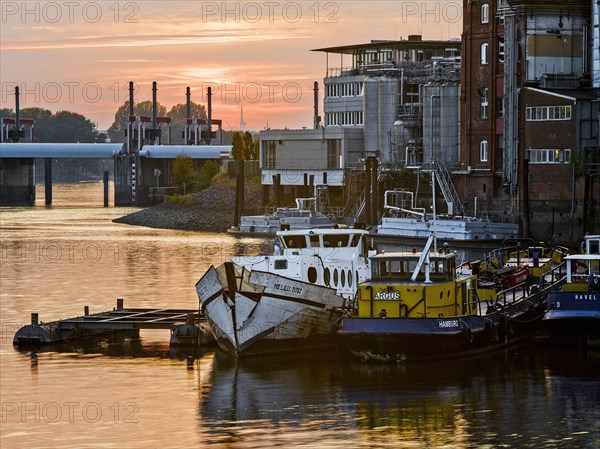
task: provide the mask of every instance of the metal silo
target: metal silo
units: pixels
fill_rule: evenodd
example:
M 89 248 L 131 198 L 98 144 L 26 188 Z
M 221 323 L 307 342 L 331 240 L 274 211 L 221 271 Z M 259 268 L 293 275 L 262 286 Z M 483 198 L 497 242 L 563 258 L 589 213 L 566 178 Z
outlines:
M 459 84 L 455 82 L 432 83 L 421 86 L 421 99 L 423 106 L 423 162 L 430 162 L 434 160 L 444 162 L 447 167 L 456 167 L 459 161 L 458 130 L 459 96 Z
M 365 152 L 377 152 L 382 162 L 390 162 L 390 156 L 391 140 L 394 122 L 396 121 L 398 108 L 398 98 L 400 82 L 399 78 L 394 78 L 385 76 L 369 77 L 365 78 L 364 85 L 363 107 L 364 115 L 364 126 Z

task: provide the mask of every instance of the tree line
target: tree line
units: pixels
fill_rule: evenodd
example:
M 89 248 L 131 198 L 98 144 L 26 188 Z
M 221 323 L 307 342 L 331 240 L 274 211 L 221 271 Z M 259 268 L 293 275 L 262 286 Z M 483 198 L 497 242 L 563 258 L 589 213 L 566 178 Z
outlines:
M 126 142 L 126 130 L 129 119 L 129 101 L 127 100 L 116 111 L 114 120 L 106 133 L 99 131 L 92 121 L 81 114 L 68 111 L 59 111 L 54 113 L 47 109 L 38 107 L 24 108 L 20 110 L 20 117 L 34 120 L 34 138 L 36 142 L 45 143 L 103 143 L 108 141 L 116 143 Z M 249 131 L 242 133 L 230 131 L 223 131 L 223 145 L 233 145 L 233 159 L 257 160 L 258 156 L 258 143 Z M 171 144 L 185 144 L 183 134 L 187 116 L 187 105 L 182 103 L 174 105 L 168 112 L 165 106 L 157 104 L 157 116 L 171 117 Z M 152 116 L 152 101 L 143 101 L 134 105 L 134 114 Z M 206 119 L 207 116 L 205 106 L 191 101 L 191 117 Z M 0 117 L 7 118 L 15 118 L 15 110 L 3 107 L 0 111 Z
M 24 108 L 20 110 L 20 117 L 34 120 L 34 141 L 42 143 L 103 143 L 107 141 L 107 134 L 100 132 L 92 121 L 81 114 L 68 111 L 60 111 L 53 113 L 48 109 L 36 107 Z M 15 112 L 13 109 L 3 108 L 0 111 L 0 117 L 7 118 L 15 118 Z

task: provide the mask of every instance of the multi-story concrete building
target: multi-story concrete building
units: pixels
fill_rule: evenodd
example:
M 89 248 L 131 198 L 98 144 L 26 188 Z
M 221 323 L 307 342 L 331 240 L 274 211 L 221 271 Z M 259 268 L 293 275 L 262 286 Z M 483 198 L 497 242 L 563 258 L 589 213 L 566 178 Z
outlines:
M 489 210 L 519 215 L 523 226 L 523 233 L 540 238 L 553 236 L 574 239 L 579 235 L 592 207 L 598 208 L 598 190 L 589 182 L 594 154 L 598 152 L 598 90 L 600 78 L 592 68 L 598 57 L 598 37 L 598 19 L 597 2 L 589 0 L 541 1 L 503 0 L 464 0 L 464 10 L 462 86 L 461 93 L 461 169 L 455 183 L 464 198 L 477 197 L 488 200 Z
M 383 166 L 394 167 L 420 164 L 431 159 L 448 161 L 458 166 L 458 121 L 460 65 L 460 41 L 423 41 L 420 36 L 409 36 L 408 40 L 392 41 L 375 41 L 365 44 L 316 49 L 326 54 L 326 76 L 324 81 L 323 120 L 316 119 L 317 130 L 269 130 L 261 132 L 261 164 L 264 185 L 315 185 L 342 186 L 344 182 L 344 171 L 353 168 L 363 168 L 365 156 L 377 156 Z

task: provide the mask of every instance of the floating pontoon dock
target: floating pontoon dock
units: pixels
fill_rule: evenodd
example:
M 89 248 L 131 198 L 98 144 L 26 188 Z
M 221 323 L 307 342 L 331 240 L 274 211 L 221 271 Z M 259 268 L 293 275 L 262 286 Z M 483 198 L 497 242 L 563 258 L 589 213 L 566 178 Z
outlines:
M 127 333 L 138 337 L 140 329 L 171 329 L 170 345 L 188 344 L 192 345 L 207 344 L 212 338 L 207 320 L 198 310 L 178 309 L 158 309 L 140 308 L 124 309 L 123 304 L 123 299 L 118 299 L 116 308 L 110 311 L 93 314 L 89 314 L 89 306 L 85 307 L 83 316 L 44 323 L 39 322 L 38 313 L 31 313 L 31 324 L 23 327 L 16 332 L 13 341 L 13 346 L 31 346 L 52 344 L 77 339 L 91 337 L 106 333 Z

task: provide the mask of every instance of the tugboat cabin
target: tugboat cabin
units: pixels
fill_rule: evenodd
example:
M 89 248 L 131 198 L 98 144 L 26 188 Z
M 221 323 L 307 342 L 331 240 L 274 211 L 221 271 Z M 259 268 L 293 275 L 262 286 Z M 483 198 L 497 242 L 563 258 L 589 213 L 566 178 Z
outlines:
M 382 253 L 371 258 L 372 264 L 372 279 L 385 281 L 392 278 L 396 281 L 410 281 L 413 274 L 419 263 L 420 257 L 420 253 L 412 252 L 395 252 L 391 253 Z M 454 280 L 456 276 L 455 255 L 448 253 L 430 253 L 429 258 L 429 268 L 426 263 L 423 263 L 417 273 L 416 282 L 426 282 L 427 270 L 429 273 L 429 279 L 433 282 L 446 282 Z
M 358 318 L 425 318 L 467 315 L 477 313 L 477 301 L 484 299 L 476 295 L 476 274 L 457 275 L 455 257 L 454 253 L 393 252 L 379 254 L 371 258 L 372 278 L 359 286 L 357 297 Z

